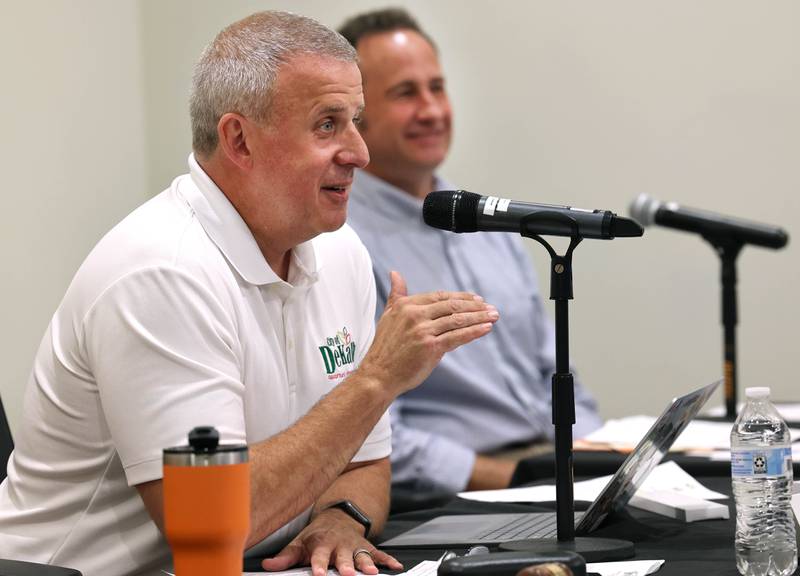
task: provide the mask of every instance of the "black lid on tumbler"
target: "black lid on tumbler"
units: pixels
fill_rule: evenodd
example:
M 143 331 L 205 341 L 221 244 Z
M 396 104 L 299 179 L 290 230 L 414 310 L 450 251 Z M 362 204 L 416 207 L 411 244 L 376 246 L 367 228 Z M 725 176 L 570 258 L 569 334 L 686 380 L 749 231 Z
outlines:
M 244 463 L 248 461 L 247 444 L 219 444 L 219 433 L 213 426 L 200 426 L 192 429 L 188 436 L 188 445 L 166 448 L 163 452 L 163 464 L 177 466 L 209 466 Z

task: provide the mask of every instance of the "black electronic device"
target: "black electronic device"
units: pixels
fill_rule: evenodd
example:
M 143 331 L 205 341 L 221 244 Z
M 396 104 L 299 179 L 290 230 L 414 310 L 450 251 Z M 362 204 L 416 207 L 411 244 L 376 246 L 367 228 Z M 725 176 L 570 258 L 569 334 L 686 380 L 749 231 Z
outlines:
M 437 576 L 514 576 L 521 570 L 528 567 L 546 564 L 560 564 L 566 566 L 571 572 L 573 576 L 586 576 L 586 562 L 579 554 L 570 552 L 556 552 L 548 554 L 536 554 L 529 552 L 493 552 L 495 553 L 456 557 L 443 561 L 438 568 Z M 564 574 L 563 570 L 559 572 L 554 572 Z
M 586 511 L 575 513 L 577 523 L 575 530 L 578 535 L 586 536 L 598 528 L 610 513 L 621 510 L 628 502 L 650 473 L 658 464 L 674 442 L 722 382 L 718 380 L 671 401 Z M 440 516 L 382 543 L 381 548 L 415 548 L 477 545 L 500 545 L 507 549 L 514 548 L 513 542 L 518 541 L 525 547 L 527 540 L 534 538 L 551 538 L 556 535 L 556 515 L 549 512 L 534 512 L 530 513 L 512 513 Z M 588 561 L 595 561 L 590 552 L 581 552 Z
M 609 210 L 588 210 L 565 206 L 514 201 L 493 196 L 485 196 L 462 190 L 452 191 L 436 191 L 428 194 L 423 203 L 423 216 L 425 223 L 433 227 L 459 233 L 483 231 L 490 232 L 512 232 L 521 233 L 526 225 L 529 233 L 570 237 L 574 234 L 576 223 L 582 238 L 603 239 L 612 239 L 616 237 L 634 237 L 643 235 L 642 227 L 633 220 L 618 216 Z M 536 215 L 558 213 L 564 218 L 536 218 Z

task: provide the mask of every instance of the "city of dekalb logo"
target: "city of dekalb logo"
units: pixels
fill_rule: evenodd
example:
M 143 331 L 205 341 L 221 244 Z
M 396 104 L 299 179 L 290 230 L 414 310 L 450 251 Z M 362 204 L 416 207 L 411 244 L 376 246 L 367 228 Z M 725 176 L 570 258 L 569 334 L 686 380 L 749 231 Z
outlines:
M 346 326 L 342 330 L 337 332 L 335 336 L 331 337 L 326 337 L 326 344 L 318 347 L 322 356 L 327 375 L 332 375 L 338 370 L 349 366 L 350 370 L 346 370 L 346 374 L 352 372 L 355 366 L 355 357 L 356 345 Z

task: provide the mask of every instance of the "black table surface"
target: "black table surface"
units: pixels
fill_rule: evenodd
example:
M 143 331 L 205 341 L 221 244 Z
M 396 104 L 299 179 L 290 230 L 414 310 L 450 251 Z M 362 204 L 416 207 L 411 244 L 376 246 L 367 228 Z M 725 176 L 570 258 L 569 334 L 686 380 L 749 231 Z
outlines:
M 710 520 L 687 523 L 627 506 L 621 513 L 608 517 L 591 536 L 624 539 L 634 543 L 636 554 L 631 560 L 647 560 L 662 559 L 666 561 L 658 572 L 659 576 L 736 576 L 734 549 L 735 513 L 731 491 L 730 462 L 713 462 L 703 458 L 689 457 L 679 454 L 668 454 L 664 460 L 673 460 L 708 488 L 728 495 L 730 499 L 722 501 L 729 506 L 731 518 L 727 520 Z M 378 544 L 437 516 L 451 514 L 468 514 L 541 511 L 555 510 L 555 503 L 525 504 L 483 503 L 442 495 L 422 500 L 406 494 L 396 502 L 393 497 L 393 511 Z M 614 473 L 627 455 L 613 452 L 575 452 L 573 461 L 576 480 L 585 479 Z M 554 459 L 552 454 L 545 454 L 521 462 L 515 475 L 515 484 L 538 483 L 553 483 Z M 385 550 L 402 562 L 407 569 L 424 560 L 437 560 L 444 549 L 390 549 Z M 257 562 L 246 562 L 246 569 L 255 571 L 259 569 Z M 576 502 L 576 510 L 586 509 L 588 503 Z M 798 463 L 794 463 L 795 478 L 799 477 Z M 454 553 L 462 553 L 466 550 L 453 548 Z
M 573 455 L 573 468 L 575 476 L 601 476 L 615 473 L 627 457 L 627 453 L 604 451 L 575 451 Z M 730 478 L 730 461 L 711 460 L 705 457 L 687 456 L 679 452 L 666 454 L 662 461 L 673 461 L 680 465 L 686 472 L 696 477 L 709 477 L 718 476 Z M 512 485 L 523 485 L 536 481 L 555 477 L 555 460 L 553 452 L 543 454 L 521 461 L 518 465 L 512 480 Z M 794 478 L 800 478 L 800 462 L 793 462 Z
M 636 553 L 632 560 L 647 560 L 662 559 L 666 561 L 659 572 L 660 576 L 696 575 L 711 576 L 734 576 L 738 574 L 735 564 L 734 550 L 735 510 L 732 498 L 724 502 L 730 506 L 731 518 L 727 520 L 710 520 L 687 523 L 627 506 L 620 514 L 610 516 L 591 536 L 624 539 L 634 542 Z M 381 539 L 386 540 L 407 530 L 426 520 L 445 514 L 468 514 L 554 510 L 554 503 L 541 505 L 487 503 L 475 502 L 457 498 L 435 509 L 420 510 L 392 515 Z M 385 549 L 409 568 L 421 561 L 438 559 L 443 549 Z M 709 489 L 731 495 L 731 476 L 696 477 Z M 584 509 L 589 504 L 578 502 L 575 509 Z M 455 548 L 454 552 L 464 552 Z
M 588 478 L 614 474 L 629 454 L 612 451 L 575 451 L 573 455 L 573 468 L 574 476 Z M 436 508 L 452 500 L 452 493 L 421 493 L 413 488 L 393 487 L 391 515 L 417 510 Z M 548 452 L 520 461 L 511 482 L 512 487 L 541 482 L 554 482 L 555 472 L 555 460 L 553 452 Z M 707 458 L 686 456 L 680 453 L 668 453 L 662 461 L 674 460 L 688 473 L 695 477 L 711 477 L 718 476 L 730 478 L 730 462 L 720 461 L 712 461 Z M 795 463 L 795 478 L 800 477 L 800 463 Z

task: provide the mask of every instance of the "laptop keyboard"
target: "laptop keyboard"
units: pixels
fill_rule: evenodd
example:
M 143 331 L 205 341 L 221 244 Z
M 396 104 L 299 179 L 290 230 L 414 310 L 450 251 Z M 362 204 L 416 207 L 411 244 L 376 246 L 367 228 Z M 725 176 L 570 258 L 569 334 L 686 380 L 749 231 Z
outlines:
M 534 537 L 539 538 L 548 538 L 556 536 L 557 532 L 557 518 L 555 514 L 542 513 L 538 514 L 526 514 L 501 527 L 485 532 L 479 536 L 479 540 L 483 541 L 496 542 L 530 538 Z M 577 524 L 583 514 L 581 511 L 575 514 L 574 522 Z

